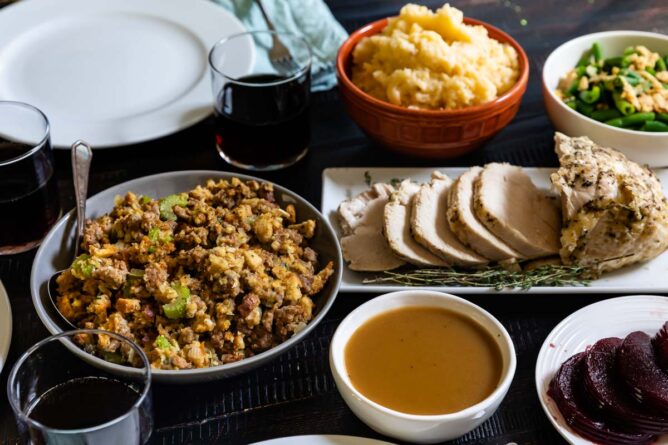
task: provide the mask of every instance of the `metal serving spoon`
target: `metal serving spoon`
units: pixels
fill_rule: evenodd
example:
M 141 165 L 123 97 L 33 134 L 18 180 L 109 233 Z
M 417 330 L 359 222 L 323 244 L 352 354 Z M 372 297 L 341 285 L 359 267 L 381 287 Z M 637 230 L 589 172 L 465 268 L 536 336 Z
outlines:
M 80 246 L 85 224 L 86 199 L 87 195 L 89 172 L 93 154 L 89 144 L 81 140 L 78 140 L 72 144 L 71 151 L 71 159 L 75 194 L 76 212 L 76 233 L 74 253 L 73 259 L 79 256 Z M 55 273 L 49 278 L 47 288 L 50 300 L 55 310 L 68 325 L 76 329 L 77 327 L 64 316 L 57 307 L 57 297 L 58 297 L 56 280 L 64 270 Z

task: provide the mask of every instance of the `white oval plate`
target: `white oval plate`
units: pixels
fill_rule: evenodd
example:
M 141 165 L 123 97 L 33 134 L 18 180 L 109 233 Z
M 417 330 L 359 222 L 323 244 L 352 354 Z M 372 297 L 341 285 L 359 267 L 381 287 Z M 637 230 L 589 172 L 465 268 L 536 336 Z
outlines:
M 549 382 L 562 363 L 575 354 L 584 351 L 586 347 L 603 338 L 610 337 L 624 337 L 634 331 L 643 331 L 653 336 L 668 319 L 668 298 L 660 296 L 635 295 L 604 300 L 585 307 L 573 313 L 560 322 L 547 337 L 541 348 L 537 360 L 535 374 L 536 386 L 540 402 L 548 418 L 557 430 L 572 445 L 592 445 L 592 442 L 581 437 L 568 426 L 553 401 L 547 394 Z M 668 445 L 668 436 L 663 435 L 654 445 Z
M 394 445 L 390 443 L 373 439 L 349 436 L 335 435 L 306 435 L 302 436 L 296 436 L 274 439 L 255 443 L 254 445 Z
M 1 281 L 0 282 L 0 373 L 6 361 L 11 341 L 12 333 L 12 313 L 8 295 Z
M 15 100 L 29 103 L 44 111 L 51 123 L 53 146 L 60 148 L 68 147 L 77 139 L 84 139 L 96 149 L 138 143 L 174 133 L 200 121 L 211 113 L 213 101 L 210 85 L 207 51 L 221 38 L 244 31 L 242 24 L 223 8 L 207 0 L 23 0 L 0 10 L 0 100 Z M 232 56 L 238 59 L 239 74 L 249 73 L 254 53 L 249 41 L 248 49 Z

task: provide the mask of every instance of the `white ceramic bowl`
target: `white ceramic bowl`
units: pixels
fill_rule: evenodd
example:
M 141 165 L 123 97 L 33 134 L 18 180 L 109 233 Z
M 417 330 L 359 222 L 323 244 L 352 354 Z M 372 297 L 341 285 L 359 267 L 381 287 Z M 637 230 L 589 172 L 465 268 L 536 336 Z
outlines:
M 341 323 L 335 333 L 330 346 L 330 365 L 338 390 L 349 407 L 360 419 L 377 432 L 402 440 L 419 443 L 434 443 L 449 440 L 463 435 L 475 428 L 490 417 L 496 410 L 505 396 L 513 379 L 516 368 L 516 361 L 514 345 L 506 329 L 491 314 L 479 307 L 461 298 L 448 294 L 430 291 L 408 290 L 383 295 L 369 301 L 351 312 Z M 444 308 L 469 316 L 490 332 L 492 336 L 498 343 L 503 362 L 503 372 L 498 386 L 491 395 L 477 404 L 458 412 L 440 415 L 413 415 L 391 410 L 367 398 L 354 388 L 346 371 L 344 352 L 345 346 L 355 330 L 371 318 L 386 311 L 407 306 L 433 307 Z
M 587 136 L 598 144 L 618 149 L 634 161 L 654 167 L 668 166 L 668 133 L 654 133 L 623 129 L 610 126 L 587 117 L 568 107 L 554 94 L 560 78 L 576 65 L 584 51 L 588 50 L 595 41 L 600 43 L 604 57 L 611 57 L 621 55 L 627 46 L 643 45 L 663 55 L 668 54 L 668 36 L 661 34 L 637 31 L 609 31 L 585 35 L 569 41 L 556 48 L 548 57 L 544 65 L 542 75 L 544 100 L 547 113 L 556 129 L 570 136 Z

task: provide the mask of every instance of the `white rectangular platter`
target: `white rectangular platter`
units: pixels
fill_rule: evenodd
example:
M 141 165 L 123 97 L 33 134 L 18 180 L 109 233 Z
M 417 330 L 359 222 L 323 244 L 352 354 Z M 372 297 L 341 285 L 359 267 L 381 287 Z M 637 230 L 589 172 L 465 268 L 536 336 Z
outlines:
M 508 289 L 498 291 L 491 288 L 450 286 L 434 287 L 411 287 L 411 289 L 425 289 L 462 294 L 535 293 L 560 293 L 564 294 L 587 293 L 657 293 L 668 292 L 668 253 L 664 253 L 653 260 L 606 274 L 596 280 L 591 281 L 589 286 L 550 287 L 534 287 L 528 290 Z M 339 204 L 344 200 L 367 189 L 365 181 L 365 171 L 373 182 L 388 182 L 394 179 L 411 179 L 418 182 L 428 182 L 432 171 L 439 170 L 454 179 L 468 169 L 464 167 L 430 168 L 419 167 L 415 168 L 361 168 L 328 168 L 323 171 L 323 185 L 321 206 L 322 214 L 330 221 L 340 239 L 341 232 L 336 213 Z M 362 284 L 364 279 L 382 275 L 378 273 L 361 273 L 352 271 L 344 266 L 340 292 L 362 292 L 379 293 L 405 289 L 405 286 L 397 285 Z M 552 168 L 525 168 L 524 170 L 538 187 L 546 190 L 550 190 L 549 175 L 556 170 Z M 668 168 L 654 170 L 667 192 Z

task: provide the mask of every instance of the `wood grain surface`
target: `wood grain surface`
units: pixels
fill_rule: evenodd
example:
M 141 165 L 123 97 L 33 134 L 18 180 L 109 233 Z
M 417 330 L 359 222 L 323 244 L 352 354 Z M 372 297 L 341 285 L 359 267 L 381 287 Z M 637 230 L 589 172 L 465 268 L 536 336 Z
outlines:
M 300 345 L 270 365 L 243 376 L 209 384 L 182 386 L 154 386 L 155 426 L 151 444 L 243 444 L 282 436 L 328 433 L 380 437 L 357 419 L 339 397 L 328 367 L 328 346 L 332 335 L 342 317 L 371 296 L 341 294 L 324 322 Z M 574 37 L 599 30 L 629 29 L 668 33 L 668 3 L 664 0 L 631 1 L 611 0 L 524 0 L 455 0 L 450 2 L 468 16 L 486 21 L 511 34 L 524 48 L 531 61 L 530 83 L 518 115 L 508 127 L 475 154 L 452 161 L 448 165 L 469 165 L 493 161 L 505 161 L 527 166 L 552 166 L 557 164 L 552 149 L 553 129 L 543 110 L 540 76 L 543 62 L 553 48 Z M 506 444 L 512 441 L 522 445 L 563 443 L 544 415 L 537 398 L 534 383 L 534 364 L 540 346 L 547 333 L 565 316 L 586 304 L 616 295 L 581 296 L 565 292 L 558 295 L 473 296 L 469 299 L 495 314 L 508 329 L 516 345 L 518 357 L 517 373 L 509 394 L 497 413 L 486 424 L 451 444 Z M 336 90 L 314 95 L 312 110 L 312 140 L 310 154 L 294 167 L 278 172 L 258 175 L 290 188 L 319 206 L 322 168 L 341 166 L 415 166 L 429 163 L 392 154 L 371 145 L 343 110 Z M 89 194 L 93 194 L 126 180 L 160 172 L 188 169 L 214 169 L 236 171 L 219 158 L 214 145 L 211 119 L 178 134 L 143 144 L 95 152 Z M 8 371 L 18 355 L 47 334 L 32 307 L 28 282 L 34 252 L 10 257 L 0 257 L 0 277 L 9 292 L 14 319 L 13 338 L 8 362 L 0 377 L 0 444 L 18 444 L 16 428 L 5 390 Z M 380 17 L 396 14 L 405 0 L 326 0 L 335 15 L 349 32 Z M 64 209 L 72 209 L 72 184 L 68 152 L 56 153 L 57 176 Z M 442 1 L 418 2 L 437 8 Z

